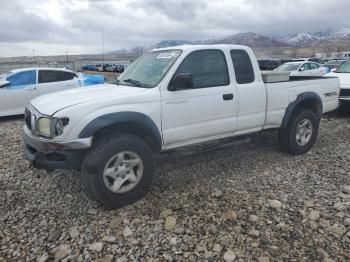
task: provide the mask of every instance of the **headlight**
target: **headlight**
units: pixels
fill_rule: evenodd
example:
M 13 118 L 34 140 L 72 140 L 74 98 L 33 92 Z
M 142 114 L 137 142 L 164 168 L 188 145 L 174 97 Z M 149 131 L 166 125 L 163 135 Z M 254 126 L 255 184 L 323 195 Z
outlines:
M 37 130 L 39 134 L 47 137 L 51 137 L 51 128 L 52 118 L 51 118 L 42 117 L 37 120 Z
M 37 129 L 38 135 L 39 135 L 50 138 L 57 136 L 64 134 L 63 133 L 64 126 L 68 125 L 69 119 L 67 118 L 56 118 L 44 117 L 40 117 L 37 121 Z

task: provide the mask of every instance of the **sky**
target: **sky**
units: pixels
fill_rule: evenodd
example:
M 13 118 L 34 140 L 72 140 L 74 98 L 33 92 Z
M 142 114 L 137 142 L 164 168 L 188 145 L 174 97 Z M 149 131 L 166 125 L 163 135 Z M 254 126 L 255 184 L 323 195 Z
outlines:
M 341 26 L 349 26 L 350 22 L 348 18 L 349 6 L 349 0 L 324 1 L 306 0 L 182 0 L 0 0 L 0 56 L 27 56 L 36 55 L 62 55 L 66 53 L 71 54 L 102 53 L 104 43 L 105 52 L 126 48 L 127 49 L 137 46 L 151 46 L 162 40 L 176 39 L 181 40 L 195 40 L 217 38 L 241 32 L 253 32 L 271 35 L 321 30 Z

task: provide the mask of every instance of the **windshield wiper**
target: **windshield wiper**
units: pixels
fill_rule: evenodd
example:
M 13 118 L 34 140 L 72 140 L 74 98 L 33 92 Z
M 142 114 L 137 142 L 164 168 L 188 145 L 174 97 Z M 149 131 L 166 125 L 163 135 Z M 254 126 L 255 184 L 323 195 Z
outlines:
M 122 81 L 131 83 L 136 86 L 139 87 L 146 87 L 144 84 L 137 80 L 131 79 L 124 79 L 126 80 L 122 80 Z

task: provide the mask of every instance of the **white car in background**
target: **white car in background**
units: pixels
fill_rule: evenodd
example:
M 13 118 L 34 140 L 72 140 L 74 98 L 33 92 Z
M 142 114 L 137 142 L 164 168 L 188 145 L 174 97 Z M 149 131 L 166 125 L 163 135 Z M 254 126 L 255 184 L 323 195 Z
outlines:
M 294 62 L 289 62 L 281 65 L 275 69 L 273 70 L 278 71 L 285 71 L 290 72 L 290 76 L 321 76 L 325 75 L 328 71 L 328 69 L 319 64 L 314 62 L 310 62 L 306 61 L 307 62 L 300 61 L 296 61 Z
M 342 64 L 334 71 L 333 71 L 325 76 L 336 77 L 338 77 L 340 81 L 340 96 L 339 98 L 341 105 L 346 105 L 344 104 L 350 105 L 350 59 Z
M 14 70 L 0 76 L 0 116 L 7 116 L 11 115 L 24 114 L 25 106 L 34 98 L 44 94 L 73 88 L 80 86 L 78 75 L 72 71 L 66 69 L 52 68 L 26 68 L 24 69 L 20 69 Z

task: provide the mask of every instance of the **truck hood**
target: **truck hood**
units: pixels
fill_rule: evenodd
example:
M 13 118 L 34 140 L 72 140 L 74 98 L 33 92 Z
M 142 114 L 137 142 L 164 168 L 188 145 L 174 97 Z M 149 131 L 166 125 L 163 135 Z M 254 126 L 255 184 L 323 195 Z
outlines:
M 350 73 L 342 73 L 330 72 L 332 73 L 328 73 L 326 76 L 334 77 L 338 77 L 340 82 L 340 87 L 343 89 L 350 89 Z
M 101 85 L 96 85 L 89 87 L 79 88 L 56 92 L 44 95 L 36 98 L 31 101 L 31 105 L 43 114 L 52 116 L 57 112 L 65 108 L 80 104 L 103 99 L 109 99 L 113 97 L 119 98 L 143 92 L 147 89 L 144 88 L 118 85 L 110 84 L 103 84 Z

